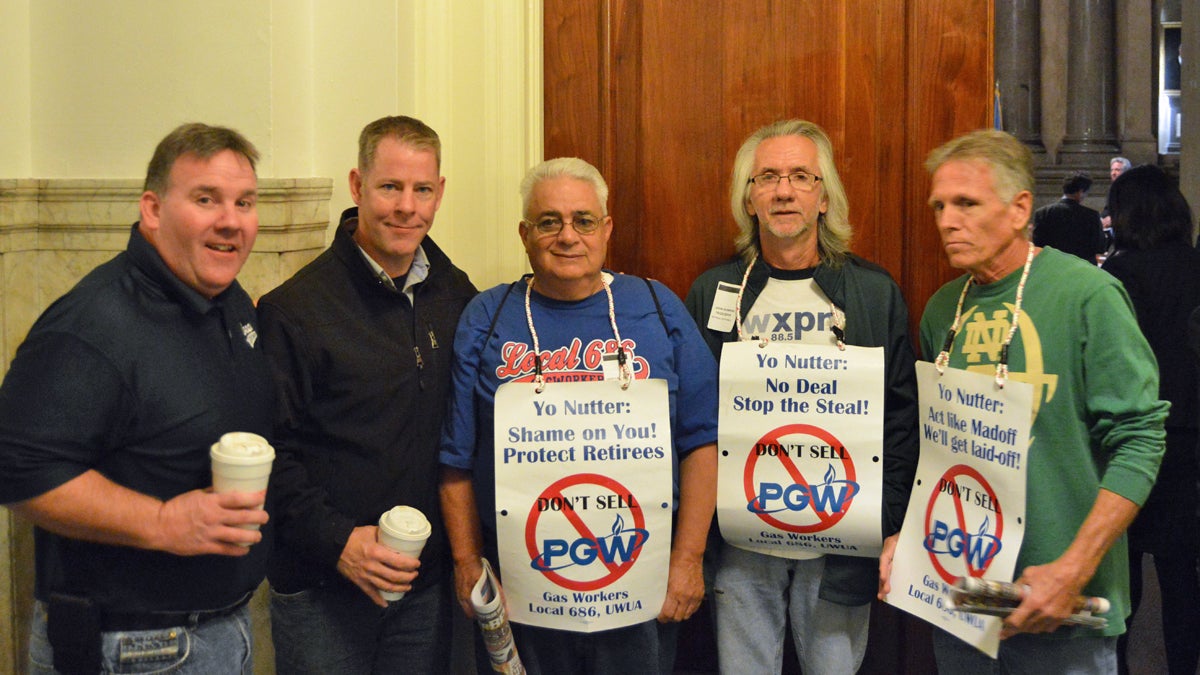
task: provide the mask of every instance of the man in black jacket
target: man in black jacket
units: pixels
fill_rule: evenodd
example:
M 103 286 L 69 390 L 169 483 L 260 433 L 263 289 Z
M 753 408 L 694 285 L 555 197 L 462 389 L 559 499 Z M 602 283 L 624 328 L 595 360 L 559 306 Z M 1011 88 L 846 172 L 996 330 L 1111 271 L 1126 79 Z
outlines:
M 1050 246 L 1059 250 L 1079 257 L 1096 265 L 1097 255 L 1107 250 L 1099 213 L 1081 204 L 1092 184 L 1092 179 L 1085 173 L 1077 172 L 1065 177 L 1063 185 L 1063 196 L 1059 201 L 1036 210 L 1033 219 L 1033 243 L 1038 246 Z
M 271 609 L 277 671 L 291 673 L 446 672 L 450 621 L 447 551 L 437 492 L 437 452 L 448 384 L 452 342 L 459 315 L 476 288 L 427 235 L 443 195 L 445 180 L 440 174 L 440 139 L 421 121 L 406 117 L 385 117 L 366 126 L 360 136 L 358 166 L 349 173 L 350 189 L 357 208 L 346 211 L 330 248 L 259 302 L 261 331 L 279 397 L 276 431 L 277 456 L 270 489 L 279 528 L 279 549 L 267 574 L 273 589 Z M 376 541 L 379 516 L 398 504 L 417 508 L 428 518 L 433 529 L 419 559 L 393 551 Z M 403 599 L 388 604 L 379 592 L 405 592 Z

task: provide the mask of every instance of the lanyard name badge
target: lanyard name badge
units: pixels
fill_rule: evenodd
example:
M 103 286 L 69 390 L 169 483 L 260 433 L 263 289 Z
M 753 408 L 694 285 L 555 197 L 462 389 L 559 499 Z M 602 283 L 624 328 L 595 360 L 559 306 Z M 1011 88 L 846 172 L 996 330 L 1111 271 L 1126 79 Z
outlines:
M 738 316 L 737 307 L 740 300 L 740 286 L 722 280 L 718 285 L 706 327 L 710 330 L 717 332 L 729 332 L 733 329 Z
M 508 382 L 498 387 L 495 398 L 495 462 L 497 535 L 503 583 L 513 621 L 528 625 L 588 633 L 641 623 L 657 617 L 665 597 L 671 538 L 673 452 L 667 383 L 661 379 L 634 380 L 622 347 L 614 364 L 603 369 L 614 369 L 618 377 L 588 382 L 547 382 L 538 364 L 534 382 Z M 526 308 L 535 354 L 541 355 L 526 287 Z M 607 277 L 604 284 L 617 345 L 621 345 Z

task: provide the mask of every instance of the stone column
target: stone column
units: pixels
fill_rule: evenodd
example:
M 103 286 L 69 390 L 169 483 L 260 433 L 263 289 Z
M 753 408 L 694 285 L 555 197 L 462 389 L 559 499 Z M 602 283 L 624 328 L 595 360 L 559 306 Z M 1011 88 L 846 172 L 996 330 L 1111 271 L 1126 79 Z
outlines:
M 1045 151 L 1041 136 L 1040 17 L 1038 0 L 997 0 L 995 7 L 995 76 L 999 87 L 1003 113 L 1003 128 L 1028 145 L 1035 154 L 1044 155 Z
M 1157 75 L 1156 64 L 1159 58 L 1155 48 L 1154 2 L 1150 0 L 1116 0 L 1116 52 L 1120 57 L 1117 61 L 1117 129 L 1121 154 L 1136 164 L 1157 163 L 1156 121 Z
M 1197 131 L 1197 125 L 1200 121 L 1200 3 L 1184 1 L 1182 9 L 1182 38 L 1181 107 L 1183 118 L 1181 129 L 1180 173 L 1180 189 L 1188 200 L 1194 213 L 1200 213 L 1200 135 Z
M 1060 164 L 1083 166 L 1103 164 L 1102 156 L 1118 151 L 1116 127 L 1116 97 L 1114 57 L 1114 39 L 1115 25 L 1114 0 L 1071 0 L 1069 7 L 1067 45 L 1068 50 L 1066 132 L 1059 156 Z
M 37 315 L 35 311 L 23 311 L 19 308 L 34 303 L 36 290 L 21 282 L 24 272 L 10 264 L 14 251 L 25 251 L 31 248 L 37 237 L 36 229 L 38 206 L 36 181 L 32 179 L 0 179 L 0 303 L 5 309 L 0 324 L 0 372 L 6 371 L 9 361 Z M 25 657 L 32 589 L 32 534 L 28 527 L 16 522 L 10 510 L 0 508 L 0 673 L 22 673 L 27 661 Z M 22 252 L 15 257 L 29 257 Z

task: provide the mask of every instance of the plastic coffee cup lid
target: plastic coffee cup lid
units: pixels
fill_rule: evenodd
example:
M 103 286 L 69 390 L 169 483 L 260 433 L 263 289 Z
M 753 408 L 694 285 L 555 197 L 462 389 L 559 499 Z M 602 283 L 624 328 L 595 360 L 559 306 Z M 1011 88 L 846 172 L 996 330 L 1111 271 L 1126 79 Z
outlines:
M 229 432 L 222 435 L 219 441 L 213 444 L 210 449 L 211 456 L 229 464 L 257 464 L 273 460 L 275 455 L 274 448 L 260 435 L 248 432 Z
M 424 515 L 418 509 L 408 506 L 396 506 L 384 514 L 380 521 L 380 526 L 384 527 L 390 534 L 407 538 L 421 538 L 429 536 L 431 529 L 431 525 Z

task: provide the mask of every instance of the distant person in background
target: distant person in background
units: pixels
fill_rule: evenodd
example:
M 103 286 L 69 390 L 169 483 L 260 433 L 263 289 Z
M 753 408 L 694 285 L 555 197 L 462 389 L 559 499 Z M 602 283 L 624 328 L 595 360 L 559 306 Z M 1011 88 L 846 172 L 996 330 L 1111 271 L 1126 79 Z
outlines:
M 1049 246 L 1081 258 L 1093 264 L 1097 264 L 1097 256 L 1106 250 L 1099 213 L 1081 204 L 1092 184 L 1090 177 L 1080 171 L 1065 177 L 1063 184 L 1063 196 L 1058 202 L 1038 209 L 1033 215 L 1033 243 L 1038 246 Z
M 1127 158 L 1121 157 L 1115 157 L 1110 160 L 1110 181 L 1114 181 L 1125 171 L 1132 168 L 1132 164 Z
M 1110 210 L 1110 206 L 1106 198 L 1105 206 L 1100 213 L 1102 225 L 1106 241 L 1106 254 L 1111 254 L 1113 250 L 1113 237 Z M 1110 181 L 1115 181 L 1121 174 L 1132 166 L 1129 159 L 1122 157 L 1113 157 L 1110 161 Z
M 1197 519 L 1197 446 L 1200 409 L 1198 398 L 1197 356 L 1188 348 L 1188 320 L 1200 303 L 1200 252 L 1192 247 L 1193 218 L 1188 202 L 1158 166 L 1142 165 L 1123 172 L 1108 192 L 1117 250 L 1102 267 L 1122 281 L 1134 305 L 1139 324 L 1156 357 L 1160 372 L 1160 398 L 1172 403 L 1166 423 L 1167 443 L 1157 482 L 1129 531 L 1132 612 L 1136 614 L 1142 588 L 1142 553 L 1153 555 L 1162 598 L 1162 621 L 1169 673 L 1195 674 L 1200 653 L 1200 614 L 1197 560 L 1200 553 L 1200 523 Z M 1125 658 L 1126 635 L 1119 642 L 1121 672 L 1127 672 Z

